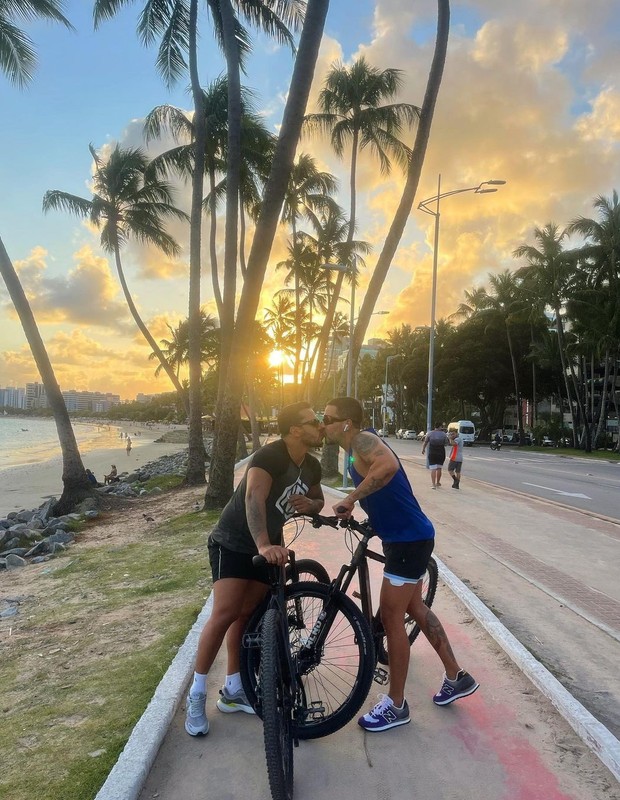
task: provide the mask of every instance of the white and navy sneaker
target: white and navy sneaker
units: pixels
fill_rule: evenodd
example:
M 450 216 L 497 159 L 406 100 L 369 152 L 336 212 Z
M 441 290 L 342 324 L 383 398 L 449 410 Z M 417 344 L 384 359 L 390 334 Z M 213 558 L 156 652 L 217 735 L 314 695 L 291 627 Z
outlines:
M 388 729 L 407 724 L 410 722 L 409 708 L 406 700 L 403 701 L 403 705 L 399 708 L 395 706 L 392 700 L 388 695 L 380 694 L 378 703 L 374 706 L 372 710 L 358 719 L 358 724 L 366 730 L 380 732 Z
M 437 705 L 448 705 L 456 700 L 473 694 L 480 686 L 471 675 L 462 669 L 457 675 L 455 680 L 449 680 L 444 674 L 444 680 L 438 693 L 434 695 L 433 702 Z

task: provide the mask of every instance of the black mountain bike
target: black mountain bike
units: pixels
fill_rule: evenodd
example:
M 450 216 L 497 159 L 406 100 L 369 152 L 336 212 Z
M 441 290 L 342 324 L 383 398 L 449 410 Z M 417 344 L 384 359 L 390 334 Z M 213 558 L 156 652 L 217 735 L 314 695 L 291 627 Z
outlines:
M 376 663 L 388 665 L 386 639 L 379 610 L 373 614 L 368 558 L 384 563 L 384 556 L 367 548 L 375 533 L 368 523 L 316 515 L 308 518 L 314 527 L 329 526 L 346 528 L 352 558 L 350 563 L 342 566 L 337 578 L 328 585 L 303 581 L 272 587 L 271 597 L 255 611 L 246 628 L 241 655 L 241 677 L 246 695 L 260 717 L 265 718 L 264 706 L 267 690 L 263 682 L 263 655 L 267 640 L 262 635 L 266 609 L 273 607 L 275 595 L 279 597 L 281 619 L 288 627 L 288 644 L 279 643 L 289 653 L 293 671 L 295 706 L 290 718 L 290 732 L 293 740 L 319 738 L 337 731 L 352 719 L 366 699 L 373 679 L 382 685 L 388 682 L 388 672 Z M 431 557 L 423 582 L 423 600 L 429 608 L 435 596 L 438 574 L 436 562 Z M 410 644 L 417 638 L 420 629 L 412 618 L 406 617 L 405 623 Z M 359 591 L 352 594 L 361 601 L 361 608 L 345 594 L 357 572 L 359 580 Z

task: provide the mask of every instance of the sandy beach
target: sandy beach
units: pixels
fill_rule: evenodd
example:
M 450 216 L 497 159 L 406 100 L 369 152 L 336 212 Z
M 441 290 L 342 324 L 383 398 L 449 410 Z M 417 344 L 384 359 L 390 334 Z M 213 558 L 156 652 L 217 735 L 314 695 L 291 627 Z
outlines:
M 116 464 L 119 474 L 126 471 L 132 471 L 141 466 L 162 456 L 179 452 L 186 449 L 187 445 L 175 443 L 158 443 L 154 441 L 172 428 L 164 425 L 148 427 L 135 424 L 126 424 L 111 430 L 110 435 L 101 439 L 103 446 L 81 452 L 84 466 L 90 469 L 102 484 L 104 475 L 109 471 L 112 463 Z M 58 454 L 47 460 L 4 469 L 0 473 L 0 516 L 4 516 L 11 511 L 36 508 L 51 496 L 59 497 L 62 492 L 62 457 Z M 129 456 L 126 451 L 126 440 L 120 438 L 120 430 L 129 431 L 132 439 L 132 448 Z

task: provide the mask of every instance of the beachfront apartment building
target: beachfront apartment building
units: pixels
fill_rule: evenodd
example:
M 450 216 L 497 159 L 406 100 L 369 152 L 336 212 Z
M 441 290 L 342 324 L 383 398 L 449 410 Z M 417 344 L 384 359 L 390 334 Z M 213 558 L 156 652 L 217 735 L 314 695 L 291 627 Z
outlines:
M 26 393 L 25 388 L 7 387 L 5 388 L 0 388 L 0 407 L 19 409 L 26 409 Z
M 47 408 L 48 404 L 45 388 L 40 382 L 26 383 L 25 388 L 8 387 L 4 389 L 0 388 L 0 407 L 20 409 L 34 409 Z M 84 411 L 103 412 L 107 411 L 112 407 L 121 403 L 120 395 L 100 392 L 78 391 L 73 389 L 62 392 L 68 411 Z

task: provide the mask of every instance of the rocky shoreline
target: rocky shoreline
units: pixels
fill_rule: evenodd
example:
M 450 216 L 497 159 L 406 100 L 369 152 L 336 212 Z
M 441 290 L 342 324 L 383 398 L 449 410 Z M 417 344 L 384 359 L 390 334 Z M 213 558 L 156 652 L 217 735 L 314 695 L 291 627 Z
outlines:
M 73 513 L 57 517 L 52 516 L 51 511 L 58 498 L 51 497 L 37 509 L 14 511 L 0 519 L 0 573 L 47 561 L 57 553 L 65 550 L 75 539 L 74 531 L 80 522 L 99 516 L 96 498 L 87 498 Z M 129 499 L 160 493 L 159 487 L 147 492 L 143 484 L 156 476 L 169 475 L 185 476 L 189 454 L 186 450 L 175 454 L 163 456 L 129 473 L 121 473 L 119 482 L 96 488 L 97 493 Z M 11 607 L 0 612 L 1 617 L 11 613 Z

